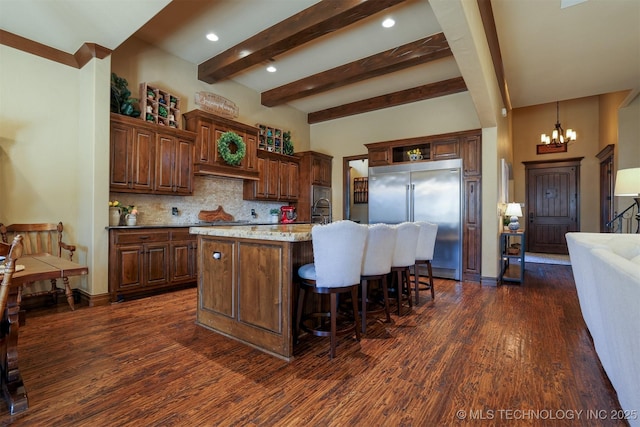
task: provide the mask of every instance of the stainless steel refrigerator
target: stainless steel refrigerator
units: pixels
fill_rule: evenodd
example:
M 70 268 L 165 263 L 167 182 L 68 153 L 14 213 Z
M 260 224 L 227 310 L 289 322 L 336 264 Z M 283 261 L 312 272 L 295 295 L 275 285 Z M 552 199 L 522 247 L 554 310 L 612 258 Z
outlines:
M 369 167 L 369 223 L 384 223 L 395 224 L 407 221 L 426 221 L 438 224 L 438 231 L 432 264 L 434 276 L 461 280 L 462 264 L 462 226 L 461 159 L 453 159 L 439 161 L 406 163 L 401 165 Z

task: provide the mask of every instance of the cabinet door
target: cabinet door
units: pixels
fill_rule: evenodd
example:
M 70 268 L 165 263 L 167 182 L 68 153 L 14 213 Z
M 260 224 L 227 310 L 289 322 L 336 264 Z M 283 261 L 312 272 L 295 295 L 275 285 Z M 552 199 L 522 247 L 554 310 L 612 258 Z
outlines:
M 280 200 L 287 201 L 295 201 L 298 197 L 298 164 L 291 162 L 280 162 L 279 173 Z
M 246 169 L 250 171 L 257 171 L 257 135 L 246 133 L 243 139 L 246 145 L 246 155 L 243 160 L 243 164 Z
M 112 122 L 110 130 L 110 188 L 114 191 L 128 189 L 132 178 L 131 160 L 133 157 L 133 145 L 132 141 L 133 133 L 130 126 Z
M 144 286 L 158 286 L 168 284 L 169 280 L 169 246 L 167 242 L 163 244 L 152 244 L 144 245 L 145 256 L 144 259 Z
M 449 140 L 433 142 L 431 145 L 432 154 L 431 158 L 434 160 L 441 160 L 459 158 L 460 156 L 460 146 L 457 138 Z
M 160 134 L 158 133 L 156 143 L 156 165 L 155 190 L 165 192 L 174 192 L 174 177 L 176 161 L 176 139 L 171 136 Z
M 471 136 L 465 138 L 462 143 L 462 153 L 464 176 L 481 175 L 481 141 L 480 136 Z
M 236 304 L 237 275 L 236 246 L 234 242 L 205 238 L 201 238 L 202 247 L 199 254 L 198 266 L 200 270 L 198 283 L 199 299 L 200 303 L 198 309 L 224 316 L 230 318 L 235 318 L 236 314 L 235 308 Z
M 197 278 L 196 263 L 196 241 L 178 241 L 176 242 L 171 242 L 170 246 L 171 256 L 170 277 L 171 283 L 192 282 Z
M 132 189 L 144 192 L 149 192 L 153 190 L 154 168 L 154 157 L 155 133 L 146 129 L 133 128 L 133 158 L 131 163 L 132 167 L 132 180 L 130 185 Z
M 479 281 L 481 268 L 481 186 L 480 177 L 464 179 L 464 185 L 465 189 L 464 194 L 465 201 L 463 219 L 463 280 Z
M 211 165 L 215 164 L 215 126 L 211 123 L 202 119 L 198 119 L 195 131 L 197 135 L 195 154 L 196 152 L 195 159 L 196 163 Z
M 266 197 L 273 200 L 277 200 L 279 195 L 279 161 L 272 159 L 265 159 L 266 163 L 265 162 L 266 194 L 265 192 Z
M 176 156 L 174 176 L 175 176 L 175 182 L 174 191 L 179 194 L 185 194 L 189 195 L 193 193 L 193 142 L 178 138 L 176 142 Z
M 369 149 L 368 153 L 369 165 L 370 167 L 377 166 L 381 166 L 390 165 L 391 163 L 390 148 L 375 148 Z
M 142 287 L 144 279 L 143 274 L 143 260 L 144 250 L 143 245 L 124 245 L 116 247 L 116 264 L 115 266 L 116 280 L 112 282 L 112 287 L 111 292 L 116 293 L 121 290 L 133 289 Z
M 323 157 L 315 156 L 312 158 L 311 171 L 311 175 L 312 185 L 331 186 L 331 160 Z
M 258 198 L 263 198 L 267 196 L 267 177 L 266 172 L 267 160 L 258 157 L 257 162 L 257 167 L 259 174 L 259 179 L 257 182 L 249 181 L 245 181 L 245 185 L 248 185 L 256 189 L 255 190 L 253 196 L 253 197 Z

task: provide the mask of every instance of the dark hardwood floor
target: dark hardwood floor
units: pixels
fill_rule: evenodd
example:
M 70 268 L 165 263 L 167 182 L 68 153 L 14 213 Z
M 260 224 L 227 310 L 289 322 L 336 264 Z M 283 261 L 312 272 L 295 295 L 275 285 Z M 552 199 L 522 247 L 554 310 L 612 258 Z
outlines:
M 570 266 L 527 264 L 524 285 L 489 286 L 436 279 L 436 301 L 431 303 L 428 292 L 421 292 L 421 302 L 408 316 L 392 316 L 392 323 L 371 322 L 360 344 L 345 336 L 340 339 L 335 360 L 328 360 L 328 339 L 304 336 L 292 362 L 287 363 L 195 325 L 196 288 L 107 306 L 70 311 L 61 303 L 57 309 L 27 312 L 26 325 L 20 329 L 19 364 L 29 395 L 30 409 L 12 418 L 0 403 L 0 423 L 18 426 L 426 426 L 463 425 L 626 425 L 611 419 L 610 413 L 619 409 L 616 396 L 599 363 L 579 308 Z

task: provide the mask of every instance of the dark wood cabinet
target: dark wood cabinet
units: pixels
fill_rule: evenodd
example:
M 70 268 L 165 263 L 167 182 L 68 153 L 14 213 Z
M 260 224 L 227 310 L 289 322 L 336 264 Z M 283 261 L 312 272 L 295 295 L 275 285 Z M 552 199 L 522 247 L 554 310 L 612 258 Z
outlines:
M 153 159 L 155 134 L 151 131 L 143 127 L 134 126 L 134 123 L 122 121 L 116 116 L 112 115 L 110 135 L 110 187 L 112 191 L 139 192 L 151 193 L 153 189 L 154 166 Z
M 296 242 L 256 240 L 245 238 L 217 237 L 199 235 L 198 240 L 199 247 L 198 266 L 200 273 L 198 280 L 198 298 L 196 323 L 253 346 L 288 361 L 293 355 L 293 342 L 295 287 L 293 283 L 294 272 L 302 265 L 313 261 L 311 241 Z
M 155 159 L 155 180 L 154 189 L 157 192 L 192 194 L 193 168 L 193 141 L 189 141 L 178 137 L 159 133 L 156 138 Z
M 298 181 L 299 159 L 291 156 L 270 152 L 263 150 L 258 150 L 257 161 L 259 176 L 259 181 L 245 180 L 243 184 L 243 199 L 248 200 L 295 202 L 298 198 Z
M 197 238 L 189 233 L 189 228 L 183 228 L 181 229 L 173 229 L 170 233 L 169 259 L 170 261 L 170 281 L 175 284 L 180 283 L 194 283 L 197 279 Z
M 460 158 L 460 144 L 458 138 L 454 138 L 447 140 L 442 140 L 436 141 L 431 144 L 431 156 L 430 156 L 432 160 L 438 160 L 453 159 Z
M 462 139 L 461 144 L 461 149 L 463 161 L 464 176 L 476 176 L 481 175 L 481 142 L 480 135 L 470 135 Z
M 111 114 L 110 145 L 110 190 L 114 192 L 125 192 L 147 194 L 158 194 L 187 195 L 192 194 L 193 160 L 193 148 L 195 140 L 195 134 L 177 129 L 170 128 L 115 114 Z
M 200 175 L 214 175 L 235 178 L 255 180 L 259 178 L 257 155 L 258 128 L 228 119 L 200 110 L 193 110 L 184 114 L 186 121 L 186 129 L 197 134 L 195 147 L 194 168 L 194 173 Z M 232 131 L 241 137 L 246 146 L 246 153 L 239 165 L 230 165 L 225 162 L 218 153 L 217 142 L 222 135 L 227 131 Z
M 408 162 L 408 151 L 417 149 L 421 151 L 423 157 L 421 161 L 434 161 L 458 158 L 462 158 L 463 170 L 463 196 L 464 200 L 462 225 L 463 229 L 463 265 L 462 272 L 463 280 L 480 281 L 481 275 L 481 202 L 482 198 L 481 159 L 481 130 L 473 130 L 454 133 L 365 144 L 368 150 L 370 167 L 377 166 L 384 166 Z
M 317 185 L 331 187 L 332 159 L 332 157 L 318 153 L 315 153 L 309 156 L 311 163 L 311 172 L 310 176 L 311 180 L 311 185 Z
M 109 229 L 110 240 L 109 257 L 109 293 L 113 303 L 128 296 L 150 293 L 155 291 L 189 283 L 195 283 L 197 278 L 196 261 L 196 237 L 189 234 L 187 228 L 175 228 L 149 229 L 139 228 L 134 229 L 118 228 Z
M 332 161 L 333 157 L 329 155 L 312 151 L 306 151 L 304 152 L 296 153 L 295 156 L 300 159 L 299 182 L 299 193 L 298 202 L 296 208 L 297 216 L 297 220 L 303 222 L 311 222 L 312 201 L 312 186 L 331 187 L 332 181 Z

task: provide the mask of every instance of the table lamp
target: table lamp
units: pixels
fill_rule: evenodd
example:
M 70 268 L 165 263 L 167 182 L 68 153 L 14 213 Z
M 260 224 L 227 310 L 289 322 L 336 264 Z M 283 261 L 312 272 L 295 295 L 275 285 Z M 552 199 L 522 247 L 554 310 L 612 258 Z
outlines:
M 522 217 L 523 216 L 520 204 L 518 203 L 508 203 L 505 213 L 506 216 L 510 216 L 510 222 L 508 228 L 512 231 L 516 231 L 521 227 L 518 221 L 518 217 Z
M 638 228 L 637 232 L 640 233 L 640 168 L 632 168 L 628 169 L 617 170 L 614 195 L 624 197 L 624 196 L 633 197 L 636 203 L 638 211 L 636 218 L 638 221 Z

